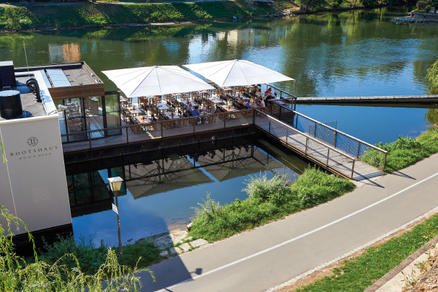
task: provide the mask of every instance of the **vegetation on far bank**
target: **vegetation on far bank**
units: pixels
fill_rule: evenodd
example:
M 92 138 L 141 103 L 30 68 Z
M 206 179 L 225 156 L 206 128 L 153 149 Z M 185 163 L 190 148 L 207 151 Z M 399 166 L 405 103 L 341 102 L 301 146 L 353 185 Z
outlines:
M 244 230 L 253 228 L 273 220 L 278 219 L 303 209 L 311 207 L 330 200 L 354 189 L 355 185 L 351 182 L 345 179 L 334 176 L 313 168 L 307 170 L 291 185 L 287 185 L 286 180 L 277 176 L 269 180 L 264 176 L 257 178 L 253 178 L 244 189 L 249 196 L 247 199 L 241 200 L 236 199 L 233 203 L 222 206 L 208 197 L 206 201 L 200 205 L 193 220 L 191 229 L 189 234 L 195 238 L 203 238 L 210 241 L 213 241 L 228 237 Z
M 140 284 L 140 279 L 134 274 L 140 271 L 135 264 L 133 268 L 126 266 L 120 264 L 115 250 L 111 249 L 105 250 L 101 249 L 101 254 L 98 259 L 91 256 L 84 256 L 88 258 L 88 262 L 82 262 L 82 267 L 79 258 L 68 249 L 60 248 L 56 258 L 48 262 L 38 257 L 32 236 L 28 232 L 29 240 L 33 245 L 34 257 L 29 261 L 17 255 L 14 250 L 14 245 L 12 240 L 14 228 L 18 227 L 27 229 L 21 220 L 7 211 L 7 209 L 0 205 L 0 216 L 2 223 L 0 226 L 0 252 L 2 256 L 0 258 L 0 291 L 104 291 L 138 291 Z M 83 272 L 84 264 L 92 264 L 94 269 L 88 274 Z
M 232 1 L 198 2 L 175 2 L 124 4 L 117 5 L 106 3 L 82 3 L 73 5 L 29 6 L 22 6 L 0 7 L 0 30 L 16 30 L 50 28 L 58 29 L 91 26 L 98 27 L 123 24 L 145 24 L 157 22 L 202 21 L 209 21 L 215 19 L 223 19 L 261 17 L 276 15 L 280 15 L 286 11 L 303 13 L 341 9 L 362 8 L 389 6 L 411 5 L 415 4 L 415 0 L 297 0 L 293 1 L 277 0 L 274 4 L 266 3 L 252 3 L 242 0 Z
M 438 234 L 438 214 L 416 226 L 411 230 L 380 245 L 368 248 L 363 254 L 355 258 L 348 260 L 340 267 L 332 269 L 333 275 L 325 277 L 307 286 L 297 290 L 302 292 L 307 291 L 363 291 L 383 276 L 392 269 Z

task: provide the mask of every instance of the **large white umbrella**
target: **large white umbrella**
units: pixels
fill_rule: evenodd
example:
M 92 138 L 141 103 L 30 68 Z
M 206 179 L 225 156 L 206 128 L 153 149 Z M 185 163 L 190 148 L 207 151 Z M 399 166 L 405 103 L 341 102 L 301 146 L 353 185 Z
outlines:
M 228 60 L 226 61 L 209 62 L 203 63 L 182 65 L 185 67 L 212 81 L 221 87 L 246 86 L 257 84 L 267 84 L 275 82 L 288 81 L 295 80 L 278 72 L 265 67 L 246 60 Z
M 152 66 L 148 67 L 143 67 L 101 71 L 128 97 L 133 97 L 148 96 L 172 94 L 214 89 L 214 87 L 185 70 L 177 66 Z

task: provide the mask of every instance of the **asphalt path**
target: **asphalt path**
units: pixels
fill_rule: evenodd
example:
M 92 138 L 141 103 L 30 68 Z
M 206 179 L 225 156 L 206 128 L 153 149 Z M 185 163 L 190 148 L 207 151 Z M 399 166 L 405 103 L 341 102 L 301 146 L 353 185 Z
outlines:
M 322 205 L 294 214 L 283 219 L 206 246 L 202 248 L 169 259 L 151 267 L 156 277 L 156 282 L 152 282 L 148 274 L 140 274 L 144 291 L 153 291 L 163 289 L 163 291 L 264 291 L 307 273 L 317 268 L 349 254 L 393 232 L 435 210 L 438 205 L 438 154 L 399 172 L 363 182 L 352 192 Z

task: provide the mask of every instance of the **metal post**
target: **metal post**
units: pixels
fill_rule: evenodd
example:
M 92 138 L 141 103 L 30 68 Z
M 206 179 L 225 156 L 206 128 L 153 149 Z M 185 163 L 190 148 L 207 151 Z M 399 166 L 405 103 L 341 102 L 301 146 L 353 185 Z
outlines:
M 283 107 L 279 106 L 279 118 L 281 121 L 282 108 Z
M 224 116 L 224 128 L 226 128 L 226 113 Z
M 91 132 L 86 131 L 88 137 L 89 145 L 89 146 L 90 151 L 92 147 L 91 142 Z
M 317 123 L 315 123 L 313 136 L 316 137 L 316 131 Z
M 309 138 L 307 136 L 306 138 L 305 152 L 306 156 L 307 155 L 308 143 Z
M 387 151 L 384 155 L 384 160 L 382 170 L 383 172 L 386 166 L 387 158 L 387 156 L 388 152 Z
M 359 157 L 360 147 L 360 142 L 358 142 L 357 152 L 356 157 L 358 158 Z
M 114 192 L 116 204 L 117 210 L 116 214 L 117 219 L 118 233 L 118 241 L 119 245 L 120 261 L 122 258 L 123 254 L 122 243 L 121 236 L 120 225 L 119 212 L 118 199 L 117 192 L 118 191 Z
M 288 132 L 288 128 L 286 128 L 286 144 L 288 144 L 288 136 L 289 136 Z
M 354 173 L 355 161 L 354 158 L 352 164 L 351 179 L 353 179 Z
M 334 144 L 333 144 L 336 149 L 337 139 L 337 133 L 339 132 L 335 131 L 334 134 Z
M 253 114 L 253 119 L 252 123 L 255 125 L 255 121 L 256 111 L 254 110 L 252 110 Z
M 269 120 L 268 132 L 271 133 L 271 120 Z
M 160 132 L 161 138 L 165 137 L 163 135 L 163 123 L 160 123 Z
M 326 165 L 329 166 L 329 160 L 330 148 L 328 148 L 327 155 L 327 161 Z

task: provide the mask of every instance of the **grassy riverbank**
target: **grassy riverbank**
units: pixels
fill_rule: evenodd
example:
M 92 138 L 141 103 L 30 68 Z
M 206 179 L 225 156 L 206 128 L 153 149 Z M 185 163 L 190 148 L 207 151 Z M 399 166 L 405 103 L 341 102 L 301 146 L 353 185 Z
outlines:
M 298 291 L 363 291 L 417 250 L 438 234 L 438 215 L 436 215 L 416 226 L 411 230 L 380 245 L 368 248 L 363 254 L 353 259 L 347 261 L 340 267 L 332 270 L 333 275 L 325 277 L 307 286 L 297 290 Z
M 98 3 L 81 3 L 58 5 L 54 4 L 41 6 L 34 5 L 0 6 L 0 31 L 24 30 L 65 29 L 84 27 L 102 27 L 133 24 L 146 24 L 162 22 L 181 22 L 185 21 L 208 22 L 215 20 L 232 20 L 234 16 L 240 19 L 257 18 L 265 18 L 293 13 L 300 14 L 311 13 L 323 11 L 334 11 L 408 4 L 409 0 L 398 0 L 392 1 L 384 0 L 298 0 L 294 1 L 278 0 L 273 4 L 267 3 L 252 3 L 242 0 L 235 0 L 231 1 L 199 2 L 175 2 L 124 4 Z
M 270 15 L 280 12 L 274 6 L 266 4 L 249 4 L 244 1 L 219 1 L 217 2 L 201 2 L 197 3 L 189 2 L 173 3 L 125 4 L 121 5 L 103 4 L 95 4 L 87 3 L 78 5 L 46 6 L 30 6 L 0 7 L 0 29 L 5 30 L 11 30 L 49 28 L 55 28 L 57 29 L 90 26 L 103 26 L 123 24 L 145 24 L 157 22 L 174 22 L 194 20 L 199 21 L 205 21 L 226 18 L 230 19 L 234 16 L 241 18 Z
M 438 152 L 438 127 L 432 127 L 415 139 L 407 137 L 401 137 L 394 142 L 386 144 L 379 143 L 377 146 L 388 151 L 387 159 L 387 163 L 385 168 L 385 172 L 391 172 L 399 170 L 415 163 L 433 154 Z M 360 159 L 379 168 L 382 163 L 383 155 L 377 151 L 373 150 L 369 150 Z
M 193 220 L 192 227 L 189 234 L 196 238 L 202 238 L 213 241 L 228 237 L 244 230 L 253 228 L 273 220 L 278 219 L 303 209 L 311 207 L 330 200 L 354 189 L 355 185 L 351 182 L 342 178 L 327 174 L 317 169 L 307 169 L 291 186 L 287 185 L 285 180 L 279 177 L 275 177 L 272 179 L 265 179 L 267 177 L 255 178 L 250 181 L 245 189 L 249 196 L 246 200 L 235 200 L 233 203 L 222 206 L 218 203 L 208 198 L 197 210 L 197 214 Z

